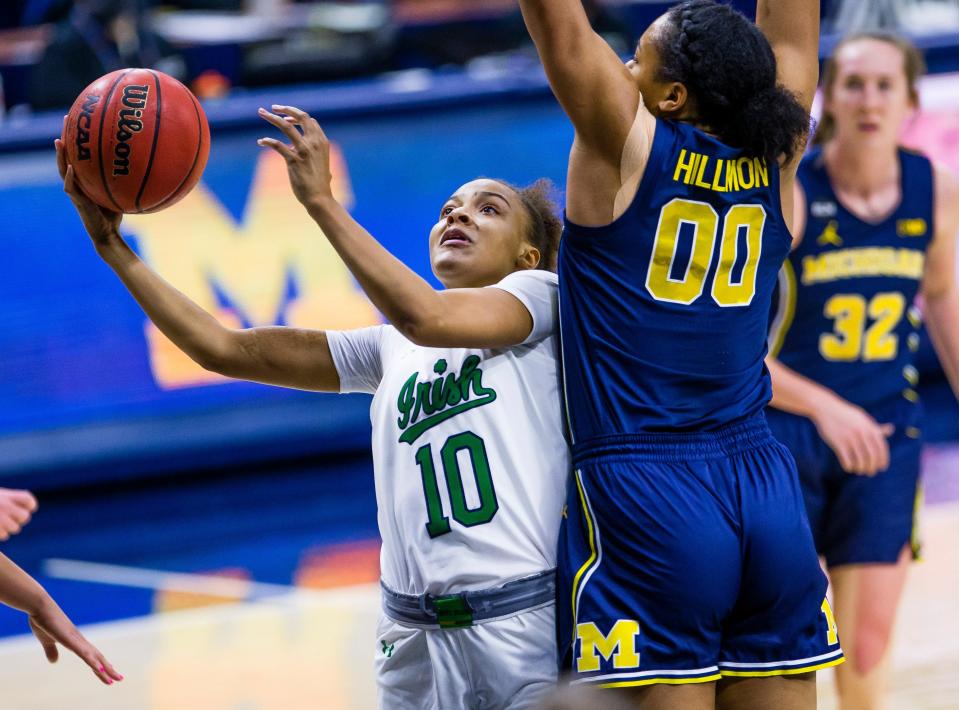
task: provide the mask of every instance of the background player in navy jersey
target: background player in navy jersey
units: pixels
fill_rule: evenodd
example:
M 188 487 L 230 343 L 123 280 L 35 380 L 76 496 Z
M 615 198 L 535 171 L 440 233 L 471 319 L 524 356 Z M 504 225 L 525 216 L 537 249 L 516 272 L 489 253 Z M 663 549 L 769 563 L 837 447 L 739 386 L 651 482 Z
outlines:
M 630 689 L 643 708 L 814 708 L 816 669 L 843 661 L 791 455 L 771 437 L 762 413 L 772 391 L 764 365 L 768 310 L 780 267 L 790 250 L 793 180 L 809 125 L 808 112 L 818 79 L 819 2 L 804 0 L 759 0 L 758 27 L 726 6 L 705 0 L 681 3 L 650 26 L 626 66 L 590 27 L 580 0 L 519 0 L 524 16 L 558 98 L 577 131 L 569 165 L 566 229 L 560 253 L 561 334 L 575 468 L 561 544 L 560 649 L 575 682 Z
M 915 359 L 920 315 L 913 304 L 918 292 L 923 295 L 930 334 L 955 391 L 959 391 L 959 295 L 955 282 L 955 238 L 959 225 L 959 183 L 950 172 L 898 146 L 902 126 L 918 104 L 917 83 L 923 60 L 915 48 L 893 35 L 869 34 L 847 38 L 836 49 L 824 75 L 824 115 L 816 137 L 817 147 L 800 166 L 794 227 L 795 247 L 781 274 L 780 302 L 771 333 L 769 365 L 775 387 L 769 426 L 796 456 L 806 504 L 819 552 L 825 556 L 834 587 L 835 610 L 850 661 L 839 669 L 838 682 L 843 708 L 880 708 L 888 669 L 890 639 L 909 561 L 920 457 Z

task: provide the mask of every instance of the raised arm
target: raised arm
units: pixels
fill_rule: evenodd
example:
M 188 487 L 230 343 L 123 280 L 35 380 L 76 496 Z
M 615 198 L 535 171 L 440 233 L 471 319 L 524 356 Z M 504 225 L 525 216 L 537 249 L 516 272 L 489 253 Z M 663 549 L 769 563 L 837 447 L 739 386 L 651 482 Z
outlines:
M 536 47 L 554 93 L 575 127 L 578 142 L 601 157 L 618 167 L 621 161 L 625 144 L 642 104 L 638 88 L 626 66 L 606 42 L 591 27 L 581 0 L 519 0 L 526 25 Z
M 517 298 L 502 290 L 489 288 L 471 288 L 437 291 L 378 243 L 332 196 L 329 156 L 329 141 L 316 120 L 295 107 L 273 106 L 275 114 L 261 109 L 261 116 L 282 131 L 292 143 L 286 144 L 274 138 L 264 138 L 259 141 L 261 145 L 272 148 L 286 160 L 294 194 L 306 208 L 374 304 L 403 335 L 416 344 L 433 347 L 465 347 L 486 348 L 505 347 L 523 342 L 531 333 L 533 326 L 532 315 Z
M 820 6 L 820 0 L 758 0 L 756 23 L 769 42 L 776 57 L 777 63 L 778 82 L 795 95 L 807 112 L 811 111 L 819 79 Z M 787 169 L 794 173 L 802 152 Z
M 111 267 L 151 320 L 174 344 L 205 369 L 233 378 L 314 391 L 339 391 L 339 379 L 324 332 L 289 328 L 258 328 L 241 330 L 227 328 L 153 271 L 126 244 L 120 234 L 119 227 L 122 216 L 97 206 L 82 193 L 76 183 L 72 167 L 68 165 L 63 144 L 57 140 L 57 160 L 65 191 L 75 206 L 100 257 Z

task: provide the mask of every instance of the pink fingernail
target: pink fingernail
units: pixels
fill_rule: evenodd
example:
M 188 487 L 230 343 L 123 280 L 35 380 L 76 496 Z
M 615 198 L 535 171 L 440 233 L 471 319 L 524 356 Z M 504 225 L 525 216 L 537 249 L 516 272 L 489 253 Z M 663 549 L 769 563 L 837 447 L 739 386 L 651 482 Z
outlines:
M 97 669 L 101 672 L 105 672 L 105 668 L 106 667 L 102 666 Z

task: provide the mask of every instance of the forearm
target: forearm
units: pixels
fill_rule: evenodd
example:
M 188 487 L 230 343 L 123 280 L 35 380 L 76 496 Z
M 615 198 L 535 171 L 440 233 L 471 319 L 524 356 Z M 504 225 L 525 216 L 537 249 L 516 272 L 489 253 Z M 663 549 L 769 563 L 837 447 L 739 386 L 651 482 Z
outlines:
M 814 419 L 816 414 L 834 403 L 838 396 L 831 390 L 801 375 L 772 357 L 768 357 L 766 363 L 771 375 L 773 391 L 771 406 L 790 413 Z
M 811 109 L 818 82 L 819 68 L 820 0 L 757 0 L 756 23 L 769 42 L 776 56 L 778 81 L 795 94 L 807 111 Z
M 190 357 L 202 366 L 214 369 L 217 363 L 226 359 L 231 348 L 230 331 L 209 314 L 157 274 L 134 253 L 118 234 L 103 243 L 97 245 L 97 253 L 108 264 L 157 328 Z
M 772 45 L 787 42 L 792 45 L 818 51 L 820 31 L 820 0 L 757 0 L 756 23 Z
M 323 197 L 308 204 L 308 211 L 373 303 L 400 332 L 415 341 L 420 330 L 438 320 L 441 314 L 440 295 L 433 287 L 388 251 L 354 219 L 349 213 L 331 197 Z
M 621 161 L 624 142 L 641 106 L 638 88 L 621 59 L 592 28 L 580 0 L 521 0 L 520 4 L 526 25 L 533 40 L 554 94 L 575 127 L 578 139 L 617 164 Z
M 941 364 L 954 393 L 959 397 L 959 291 L 953 288 L 947 293 L 934 298 L 927 298 L 925 308 L 927 327 L 932 342 Z
M 0 554 L 0 602 L 31 615 L 37 613 L 45 604 L 52 601 L 43 587 L 5 555 Z
M 561 39 L 576 41 L 582 41 L 588 34 L 592 34 L 592 29 L 581 0 L 520 0 L 519 5 L 530 36 L 541 53 L 560 55 L 563 50 Z M 576 46 L 564 48 L 568 55 L 576 56 L 571 52 Z

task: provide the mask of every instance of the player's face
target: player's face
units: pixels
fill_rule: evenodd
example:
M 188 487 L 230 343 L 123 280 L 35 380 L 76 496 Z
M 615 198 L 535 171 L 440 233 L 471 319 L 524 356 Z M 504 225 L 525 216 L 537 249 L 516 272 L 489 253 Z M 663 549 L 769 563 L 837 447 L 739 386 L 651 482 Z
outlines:
M 660 80 L 661 57 L 658 47 L 658 40 L 662 34 L 668 31 L 670 21 L 668 15 L 661 15 L 646 31 L 640 39 L 633 59 L 629 60 L 626 66 L 636 83 L 648 111 L 658 117 L 675 116 L 674 105 L 675 97 L 672 93 L 675 89 L 675 83 Z
M 864 39 L 851 42 L 841 47 L 836 57 L 836 76 L 833 85 L 825 98 L 824 108 L 833 115 L 836 125 L 836 139 L 872 145 L 896 145 L 904 123 L 916 107 L 910 95 L 902 51 L 890 43 L 872 39 Z
M 430 238 L 431 263 L 434 274 L 448 288 L 480 287 L 494 284 L 523 265 L 523 258 L 530 248 L 525 239 L 528 218 L 518 193 L 497 181 L 482 179 L 465 184 L 442 205 L 438 221 L 431 231 Z

